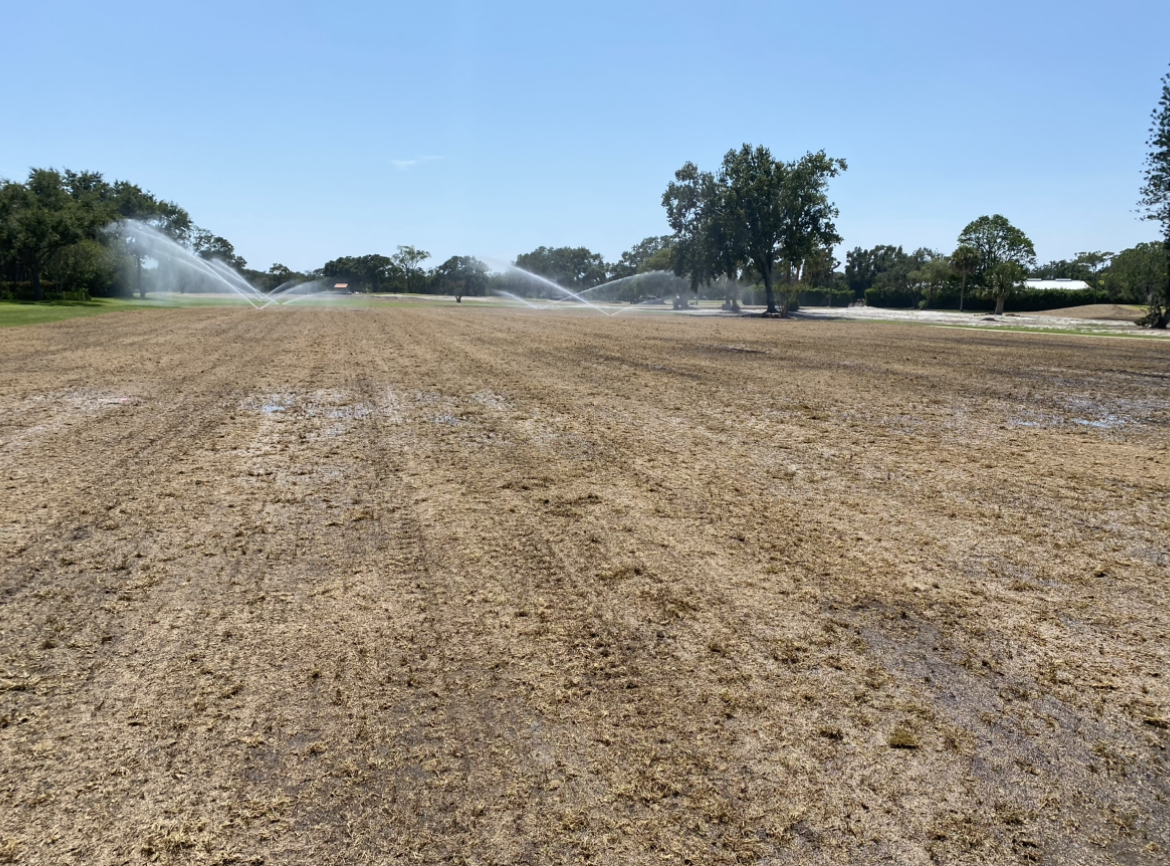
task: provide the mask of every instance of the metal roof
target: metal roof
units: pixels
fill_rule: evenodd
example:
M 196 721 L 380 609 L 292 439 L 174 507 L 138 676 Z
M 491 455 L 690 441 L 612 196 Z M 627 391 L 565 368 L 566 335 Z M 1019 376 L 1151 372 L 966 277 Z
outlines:
M 1060 278 L 1056 279 L 1028 279 L 1024 281 L 1024 287 L 1028 289 L 1050 290 L 1054 289 L 1071 290 L 1085 290 L 1091 288 L 1088 284 L 1081 280 Z

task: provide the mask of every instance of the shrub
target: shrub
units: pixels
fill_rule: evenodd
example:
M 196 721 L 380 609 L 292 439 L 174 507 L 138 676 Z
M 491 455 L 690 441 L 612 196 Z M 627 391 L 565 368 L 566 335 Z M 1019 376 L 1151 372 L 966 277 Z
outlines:
M 82 302 L 91 300 L 90 294 L 85 289 L 73 291 L 57 291 L 54 283 L 47 281 L 42 281 L 41 285 L 43 301 L 55 301 Z M 0 300 L 11 301 L 33 301 L 36 295 L 31 282 L 6 282 L 0 284 Z
M 1114 302 L 1107 291 L 1090 289 L 1080 290 L 1059 289 L 1035 290 L 1019 290 L 1008 296 L 1005 308 L 1006 312 L 1031 312 L 1083 305 Z M 885 290 L 874 287 L 866 290 L 865 297 L 867 306 L 896 309 L 923 308 L 921 295 L 916 290 Z M 964 310 L 975 312 L 995 310 L 995 299 L 969 289 L 964 304 Z M 959 291 L 949 289 L 936 295 L 930 309 L 957 310 L 959 306 Z
M 801 306 L 824 306 L 845 307 L 852 303 L 854 296 L 852 290 L 845 288 L 816 288 L 803 291 L 797 296 Z

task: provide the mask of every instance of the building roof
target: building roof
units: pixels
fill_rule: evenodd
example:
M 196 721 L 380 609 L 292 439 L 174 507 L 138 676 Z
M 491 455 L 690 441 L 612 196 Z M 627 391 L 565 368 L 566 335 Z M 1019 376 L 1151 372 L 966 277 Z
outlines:
M 1027 289 L 1050 290 L 1054 289 L 1071 290 L 1085 290 L 1091 288 L 1085 281 L 1066 278 L 1059 278 L 1055 279 L 1029 279 L 1025 280 L 1023 285 Z

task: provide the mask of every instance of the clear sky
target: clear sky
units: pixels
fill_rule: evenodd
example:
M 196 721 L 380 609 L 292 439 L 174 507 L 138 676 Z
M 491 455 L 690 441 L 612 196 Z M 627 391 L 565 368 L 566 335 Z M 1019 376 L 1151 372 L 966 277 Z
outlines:
M 821 149 L 849 160 L 849 171 L 831 187 L 845 249 L 884 243 L 952 249 L 961 227 L 980 214 L 1001 212 L 1033 238 L 1041 261 L 1092 249 L 1118 250 L 1156 235 L 1133 214 L 1149 123 L 1170 59 L 1170 1 L 1097 2 L 642 2 L 350 2 L 186 2 L 0 0 L 0 59 L 5 104 L 0 115 L 0 176 L 22 178 L 32 165 L 101 170 L 109 179 L 126 178 L 187 208 L 197 223 L 229 238 L 254 268 L 277 262 L 308 270 L 335 256 L 394 251 L 398 243 L 422 246 L 439 260 L 455 253 L 507 259 L 541 245 L 585 245 L 613 259 L 644 236 L 668 233 L 659 196 L 687 159 L 714 170 L 725 151 L 744 142 L 767 145 L 782 159 Z

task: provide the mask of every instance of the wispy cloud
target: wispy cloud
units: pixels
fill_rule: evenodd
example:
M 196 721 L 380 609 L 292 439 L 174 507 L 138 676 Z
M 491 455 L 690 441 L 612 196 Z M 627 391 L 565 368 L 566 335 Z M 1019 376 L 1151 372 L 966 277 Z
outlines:
M 416 166 L 433 161 L 441 160 L 442 156 L 427 155 L 411 159 L 392 159 L 391 162 L 399 171 L 407 171 Z

